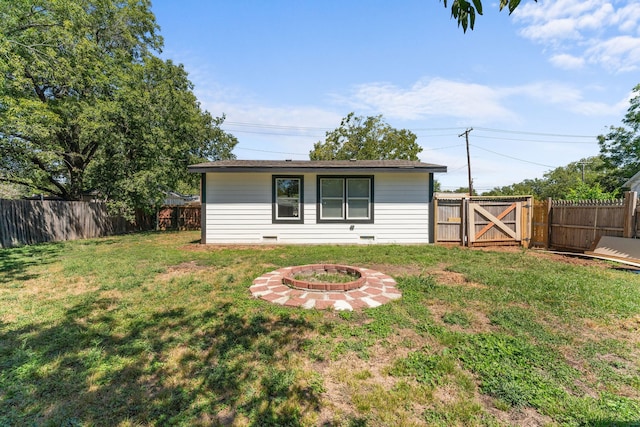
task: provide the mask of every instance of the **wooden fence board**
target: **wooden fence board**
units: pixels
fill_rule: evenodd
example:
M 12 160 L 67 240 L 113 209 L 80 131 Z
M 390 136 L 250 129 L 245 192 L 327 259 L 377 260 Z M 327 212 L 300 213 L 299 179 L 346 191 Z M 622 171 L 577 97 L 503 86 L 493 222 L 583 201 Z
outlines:
M 625 216 L 625 206 L 623 198 L 618 200 L 576 201 L 553 201 L 551 209 L 550 234 L 549 246 L 555 249 L 582 251 L 591 250 L 601 236 L 608 236 L 623 237 Z
M 133 224 L 121 217 L 115 217 L 109 216 L 105 203 L 58 201 L 22 200 L 10 200 L 0 199 L 0 247 L 5 248 L 54 241 L 60 241 L 91 238 L 124 233 L 135 230 L 148 230 L 153 228 L 153 220 L 140 212 L 136 213 L 136 219 Z
M 436 242 L 445 243 L 458 243 L 462 245 L 492 245 L 519 244 L 528 245 L 531 231 L 531 200 L 530 196 L 489 197 L 450 196 L 443 194 L 436 197 Z

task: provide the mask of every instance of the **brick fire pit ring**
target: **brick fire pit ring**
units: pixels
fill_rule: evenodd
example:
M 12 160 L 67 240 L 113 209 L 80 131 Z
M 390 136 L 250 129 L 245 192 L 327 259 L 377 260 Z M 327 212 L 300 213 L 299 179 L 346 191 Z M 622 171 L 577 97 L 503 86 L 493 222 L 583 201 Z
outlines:
M 315 264 L 313 265 L 308 265 L 292 267 L 290 271 L 284 276 L 282 280 L 284 284 L 294 288 L 303 290 L 326 291 L 350 291 L 361 287 L 365 284 L 366 278 L 359 269 L 355 267 L 331 264 Z M 315 274 L 321 275 L 326 274 L 337 274 L 350 275 L 356 277 L 356 280 L 345 282 L 325 282 L 300 279 L 295 277 L 313 276 Z
M 249 289 L 253 297 L 280 305 L 310 309 L 354 310 L 368 308 L 374 308 L 393 300 L 401 298 L 402 294 L 396 286 L 396 281 L 391 277 L 381 272 L 365 268 L 327 264 L 286 267 L 265 274 L 255 279 Z M 356 280 L 344 283 L 331 283 L 295 280 L 293 276 L 305 272 L 311 273 L 317 269 L 319 274 L 331 273 L 335 272 L 340 273 L 340 269 L 347 272 L 353 271 L 360 275 Z

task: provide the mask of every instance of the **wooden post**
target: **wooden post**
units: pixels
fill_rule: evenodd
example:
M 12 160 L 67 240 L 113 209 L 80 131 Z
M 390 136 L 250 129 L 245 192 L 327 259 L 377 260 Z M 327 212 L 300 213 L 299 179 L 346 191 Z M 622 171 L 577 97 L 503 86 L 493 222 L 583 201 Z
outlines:
M 525 199 L 523 206 L 522 212 L 520 217 L 520 221 L 522 233 L 521 240 L 521 246 L 529 249 L 532 245 L 532 233 L 532 227 L 534 211 L 534 202 L 533 197 L 530 196 Z
M 462 228 L 462 233 L 461 237 L 462 245 L 463 246 L 471 247 L 470 241 L 470 237 L 471 233 L 470 226 L 469 211 L 470 199 L 466 198 L 461 199 Z
M 636 214 L 637 200 L 637 193 L 633 191 L 629 191 L 624 193 L 624 216 L 623 233 L 623 237 L 628 238 L 633 238 L 635 233 Z
M 432 243 L 437 245 L 438 241 L 438 227 L 439 229 L 438 223 L 439 219 L 438 214 L 438 201 L 437 197 L 433 197 L 432 202 L 433 209 L 432 207 L 433 216 L 432 220 L 431 220 L 434 225 L 433 230 Z
M 549 249 L 552 245 L 551 239 L 552 235 L 552 204 L 553 200 L 550 196 L 547 200 L 547 223 L 546 236 L 545 249 Z

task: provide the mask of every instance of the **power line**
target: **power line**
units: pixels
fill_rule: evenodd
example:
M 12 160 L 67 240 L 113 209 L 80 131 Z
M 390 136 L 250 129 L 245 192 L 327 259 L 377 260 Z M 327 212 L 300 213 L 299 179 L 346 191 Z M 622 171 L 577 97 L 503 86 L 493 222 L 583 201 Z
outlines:
M 463 144 L 455 144 L 457 145 L 443 146 L 445 147 L 427 148 L 423 148 L 423 151 L 433 151 L 460 147 L 465 145 Z
M 581 135 L 559 134 L 545 133 L 524 131 L 520 131 L 506 130 L 490 128 L 476 127 L 476 130 L 488 131 L 492 132 L 503 133 L 508 133 L 521 134 L 543 136 L 555 137 L 570 138 L 597 138 L 597 136 L 591 135 Z
M 536 165 L 551 168 L 556 168 L 556 166 L 553 166 L 539 163 L 526 160 L 500 153 L 484 148 L 477 146 L 472 144 L 473 147 L 481 150 L 489 152 L 496 155 L 508 158 L 522 162 Z
M 543 143 L 560 144 L 597 144 L 597 141 L 550 141 L 525 139 L 511 138 L 505 138 L 489 136 L 476 135 L 476 138 L 488 139 L 499 140 L 518 141 L 529 142 Z
M 325 132 L 333 130 L 333 128 L 321 127 L 284 125 L 260 123 L 240 122 L 235 122 L 227 121 L 222 124 L 223 127 L 228 126 L 244 128 L 267 129 L 304 132 L 313 131 Z M 586 138 L 595 140 L 598 137 L 594 135 L 583 135 L 561 134 L 511 130 L 480 127 L 476 127 L 475 130 L 480 131 L 521 135 L 530 135 L 557 138 Z M 415 133 L 420 132 L 431 132 L 452 131 L 452 134 L 432 135 L 418 135 L 422 137 L 445 136 L 450 136 L 466 128 L 460 127 L 439 127 L 427 128 L 421 128 L 407 129 Z M 571 142 L 557 141 L 524 140 L 522 141 L 535 142 L 569 143 Z M 256 131 L 238 130 L 234 130 L 238 132 L 246 132 L 261 133 Z M 498 137 L 484 136 L 477 136 L 484 138 L 503 139 Z M 578 141 L 570 143 L 584 143 Z

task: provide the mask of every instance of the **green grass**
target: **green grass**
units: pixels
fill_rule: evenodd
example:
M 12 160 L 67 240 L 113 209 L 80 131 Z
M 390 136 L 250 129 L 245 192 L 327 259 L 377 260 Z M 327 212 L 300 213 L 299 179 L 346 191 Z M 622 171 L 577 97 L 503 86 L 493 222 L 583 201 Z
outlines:
M 195 244 L 198 233 L 150 233 L 0 250 L 0 426 L 28 425 L 133 426 L 179 425 L 298 426 L 364 426 L 409 425 L 507 426 L 511 425 L 640 426 L 640 277 L 599 262 L 587 263 L 524 251 L 481 251 L 431 246 L 325 246 L 205 247 Z M 247 289 L 254 278 L 283 266 L 329 263 L 375 268 L 395 277 L 404 297 L 375 309 L 353 312 L 318 311 L 288 308 L 253 299 Z

